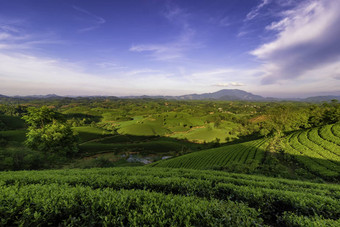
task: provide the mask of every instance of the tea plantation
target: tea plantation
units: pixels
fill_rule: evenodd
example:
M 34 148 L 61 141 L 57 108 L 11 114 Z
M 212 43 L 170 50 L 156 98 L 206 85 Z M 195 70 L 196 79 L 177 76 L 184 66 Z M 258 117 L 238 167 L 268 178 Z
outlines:
M 161 226 L 302 226 L 310 225 L 319 226 L 338 226 L 340 222 L 340 186 L 333 184 L 321 184 L 283 179 L 229 173 L 214 171 L 141 167 L 115 168 L 80 170 L 56 170 L 5 172 L 0 173 L 0 208 L 1 226 L 11 226 L 15 225 L 28 226 L 46 225 L 63 226 L 67 225 L 72 226 L 86 225 L 123 226 L 129 225 L 134 226 L 148 225 Z

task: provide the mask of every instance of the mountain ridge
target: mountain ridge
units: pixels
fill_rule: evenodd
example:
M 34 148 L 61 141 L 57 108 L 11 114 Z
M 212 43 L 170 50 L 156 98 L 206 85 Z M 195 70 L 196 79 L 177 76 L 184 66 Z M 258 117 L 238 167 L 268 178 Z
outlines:
M 289 101 L 312 102 L 321 102 L 330 101 L 334 99 L 340 101 L 340 96 L 329 95 L 319 96 L 313 96 L 305 98 L 279 98 L 265 97 L 248 92 L 243 90 L 237 89 L 223 89 L 218 91 L 209 93 L 203 93 L 199 94 L 195 93 L 191 94 L 176 96 L 165 96 L 159 95 L 151 96 L 147 95 L 135 96 L 119 96 L 121 97 L 107 95 L 109 96 L 61 96 L 54 94 L 42 95 L 12 96 L 0 95 L 0 98 L 28 99 L 51 99 L 74 98 L 93 98 L 128 99 L 158 99 L 181 100 L 210 100 L 233 101 Z

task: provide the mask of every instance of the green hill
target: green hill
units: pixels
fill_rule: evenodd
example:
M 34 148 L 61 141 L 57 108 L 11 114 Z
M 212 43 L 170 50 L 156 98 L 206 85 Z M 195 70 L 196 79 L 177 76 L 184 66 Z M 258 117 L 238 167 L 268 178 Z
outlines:
M 234 172 L 253 173 L 267 173 L 272 176 L 276 175 L 280 176 L 287 175 L 304 176 L 308 178 L 318 177 L 325 180 L 338 182 L 340 179 L 340 124 L 333 124 L 317 128 L 299 131 L 290 134 L 283 142 L 285 145 L 280 152 L 269 152 L 269 139 L 263 139 L 242 143 L 224 146 L 192 153 L 171 159 L 157 162 L 151 165 L 158 167 L 183 168 L 198 169 L 223 169 Z
M 153 166 L 160 167 L 182 168 L 199 169 L 210 169 L 215 168 L 226 167 L 233 164 L 241 164 L 251 165 L 255 167 L 262 163 L 264 158 L 265 153 L 266 141 L 265 139 L 258 140 L 215 148 L 192 153 L 175 158 L 167 160 L 160 161 L 153 164 Z
M 340 124 L 334 124 L 332 125 L 327 125 L 323 127 L 317 128 L 296 132 L 290 135 L 287 139 L 287 145 L 285 151 L 292 156 L 295 161 L 296 161 L 302 166 L 315 174 L 328 179 L 336 178 L 339 179 L 340 175 Z
M 145 225 L 168 226 L 259 226 L 267 225 L 274 226 L 338 226 L 340 214 L 340 186 L 333 184 L 319 184 L 306 182 L 213 171 L 208 171 L 138 167 L 140 168 L 116 168 L 81 170 L 26 171 L 8 172 L 0 172 L 0 201 L 1 207 L 0 214 L 1 226 L 21 225 L 25 226 L 48 225 L 52 223 L 56 225 L 87 226 L 93 223 L 100 225 L 141 226 Z

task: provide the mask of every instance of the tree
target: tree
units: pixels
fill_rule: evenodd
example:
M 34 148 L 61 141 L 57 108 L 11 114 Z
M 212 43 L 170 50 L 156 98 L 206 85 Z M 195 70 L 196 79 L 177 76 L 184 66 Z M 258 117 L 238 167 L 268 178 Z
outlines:
M 72 130 L 71 126 L 65 123 L 63 115 L 45 106 L 40 108 L 29 108 L 27 114 L 23 118 L 29 126 L 29 131 L 26 135 L 27 138 L 25 142 L 29 148 L 41 151 L 48 153 L 53 153 L 63 155 L 70 156 L 78 151 L 78 137 Z
M 30 127 L 35 129 L 42 128 L 46 125 L 50 124 L 54 121 L 65 122 L 65 119 L 64 119 L 62 114 L 57 112 L 52 109 L 51 109 L 46 106 L 44 106 L 40 108 L 33 108 L 35 107 L 28 108 L 28 110 L 27 114 L 22 117 Z
M 336 99 L 333 99 L 324 112 L 323 116 L 323 120 L 326 124 L 335 123 L 339 121 L 340 121 L 340 105 Z

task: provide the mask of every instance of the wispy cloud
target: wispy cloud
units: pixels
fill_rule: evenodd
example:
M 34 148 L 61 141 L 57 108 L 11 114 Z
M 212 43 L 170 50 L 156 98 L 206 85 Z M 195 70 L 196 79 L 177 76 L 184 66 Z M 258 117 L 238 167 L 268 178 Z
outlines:
M 174 94 L 180 90 L 187 90 L 187 85 L 175 77 L 173 73 L 151 68 L 128 68 L 120 65 L 113 60 L 99 62 L 93 65 L 94 70 L 88 70 L 80 63 L 76 63 L 56 57 L 48 57 L 35 54 L 35 49 L 47 44 L 57 43 L 57 41 L 28 33 L 24 25 L 6 23 L 1 20 L 0 33 L 0 90 L 2 94 L 13 95 L 41 94 L 56 93 L 62 95 L 125 95 L 148 94 Z
M 262 67 L 265 73 L 262 83 L 265 84 L 275 83 L 281 80 L 287 80 L 302 77 L 309 77 L 313 72 L 325 67 L 328 69 L 333 68 L 333 73 L 326 71 L 319 73 L 319 79 L 333 76 L 339 69 L 340 57 L 340 47 L 339 43 L 340 31 L 340 16 L 339 12 L 340 8 L 340 1 L 336 0 L 324 0 L 322 1 L 315 0 L 311 1 L 305 1 L 297 6 L 293 9 L 282 13 L 283 17 L 282 19 L 269 25 L 266 29 L 277 32 L 277 34 L 273 41 L 264 44 L 250 53 L 263 62 Z
M 163 61 L 167 61 L 176 59 L 183 58 L 185 54 L 185 52 L 193 48 L 197 48 L 201 45 L 192 41 L 195 35 L 195 31 L 190 25 L 188 21 L 189 14 L 184 10 L 177 6 L 171 5 L 167 5 L 167 9 L 163 12 L 163 16 L 172 24 L 177 26 L 180 30 L 179 34 L 174 41 L 166 43 L 158 44 L 144 44 L 132 45 L 129 49 L 129 51 L 136 52 L 145 52 L 149 54 L 153 59 Z
M 231 68 L 212 68 L 212 69 L 204 71 L 203 70 L 190 73 L 183 77 L 187 83 L 193 84 L 197 87 L 203 91 L 206 91 L 207 87 L 235 87 L 244 86 L 245 89 L 252 89 L 258 85 L 257 78 L 256 76 L 261 72 L 257 69 L 232 68 Z
M 210 23 L 218 26 L 225 27 L 231 26 L 234 22 L 233 21 L 229 16 L 230 15 L 225 15 L 225 12 L 224 14 L 216 15 L 212 16 L 209 20 Z
M 5 51 L 14 51 L 19 53 L 20 51 L 38 48 L 38 47 L 42 45 L 55 44 L 62 44 L 65 42 L 54 38 L 51 34 L 47 33 L 41 34 L 33 34 L 26 31 L 25 27 L 25 23 L 20 20 L 8 20 L 0 19 L 0 50 Z
M 73 9 L 74 9 L 82 14 L 86 16 L 86 18 L 82 17 L 81 20 L 82 20 L 89 24 L 90 25 L 84 28 L 79 29 L 78 32 L 86 32 L 99 28 L 102 24 L 106 23 L 106 21 L 105 19 L 90 12 L 82 8 L 73 5 Z
M 195 78 L 205 78 L 218 76 L 219 77 L 223 77 L 227 76 L 236 72 L 237 70 L 230 68 L 217 68 L 219 69 L 214 69 L 207 71 L 206 71 L 195 73 L 194 72 L 191 76 Z
M 229 17 L 227 16 L 224 17 L 219 20 L 219 25 L 223 27 L 227 27 L 231 25 L 232 23 Z
M 54 93 L 62 95 L 125 95 L 148 94 L 175 94 L 180 90 L 187 90 L 187 85 L 181 81 L 177 80 L 172 74 L 152 69 L 145 69 L 125 70 L 110 76 L 97 74 L 87 73 L 79 65 L 58 59 L 38 57 L 30 55 L 20 54 L 13 54 L 9 55 L 0 53 L 0 61 L 2 65 L 0 68 L 0 90 L 2 94 L 12 95 L 43 94 Z
M 220 87 L 229 87 L 234 86 L 238 87 L 241 86 L 245 86 L 245 85 L 244 83 L 236 82 L 228 82 L 226 83 L 218 83 L 213 85 L 213 86 Z
M 259 15 L 260 11 L 264 6 L 268 5 L 271 1 L 272 0 L 261 0 L 263 1 L 259 4 L 249 12 L 246 16 L 245 21 L 249 21 L 252 20 Z
M 175 43 L 171 43 L 167 44 L 148 44 L 134 45 L 130 47 L 129 51 L 136 52 L 144 52 L 151 53 L 152 58 L 156 60 L 166 61 L 171 60 L 177 59 L 183 57 L 183 52 L 186 48 L 181 44 Z

